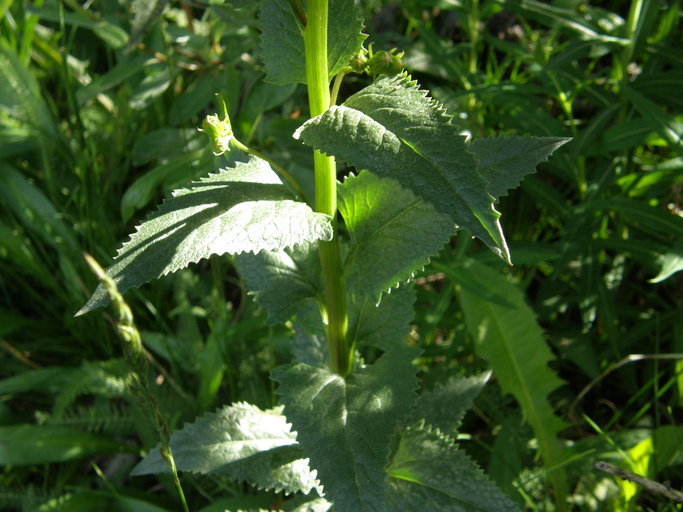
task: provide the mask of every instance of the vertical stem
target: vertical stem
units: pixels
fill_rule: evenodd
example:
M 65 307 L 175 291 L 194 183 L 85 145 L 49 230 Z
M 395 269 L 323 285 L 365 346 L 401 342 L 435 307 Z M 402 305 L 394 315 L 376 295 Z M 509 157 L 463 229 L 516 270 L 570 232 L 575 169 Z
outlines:
M 315 210 L 333 217 L 334 236 L 332 241 L 319 243 L 320 257 L 324 286 L 324 304 L 331 370 L 346 377 L 351 372 L 353 360 L 353 347 L 348 346 L 347 331 L 348 321 L 346 305 L 346 293 L 336 225 L 337 201 L 337 189 L 336 166 L 333 158 L 314 150 L 315 186 Z M 304 33 L 306 64 L 306 72 L 311 116 L 316 116 L 329 109 L 330 101 L 327 48 L 328 0 L 308 0 L 307 24 Z

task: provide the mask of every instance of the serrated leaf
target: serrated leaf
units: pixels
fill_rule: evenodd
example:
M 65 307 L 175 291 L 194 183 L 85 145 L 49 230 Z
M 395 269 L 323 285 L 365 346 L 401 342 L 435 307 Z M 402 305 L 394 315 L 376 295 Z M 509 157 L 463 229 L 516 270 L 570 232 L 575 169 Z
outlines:
M 327 497 L 333 501 L 337 512 L 358 512 L 384 510 L 385 468 L 389 451 L 389 445 L 397 426 L 407 412 L 415 396 L 413 391 L 417 388 L 416 370 L 411 363 L 418 352 L 413 348 L 404 348 L 388 352 L 372 365 L 356 370 L 346 379 L 330 371 L 299 363 L 277 368 L 273 371 L 273 379 L 279 383 L 278 391 L 287 417 L 297 432 L 297 439 L 317 471 Z
M 305 55 L 303 35 L 304 29 L 296 13 L 288 0 L 265 0 L 261 6 L 260 17 L 262 25 L 261 48 L 264 57 L 267 81 L 277 84 L 306 83 Z M 328 14 L 328 64 L 329 76 L 333 77 L 349 64 L 350 58 L 359 51 L 366 36 L 362 34 L 363 22 L 358 3 L 351 0 L 330 0 Z
M 332 239 L 332 229 L 329 217 L 312 211 L 306 204 L 291 200 L 291 195 L 265 161 L 252 156 L 247 163 L 238 163 L 234 168 L 224 169 L 190 184 L 187 188 L 176 190 L 137 230 L 118 252 L 115 264 L 107 269 L 107 273 L 115 280 L 121 292 L 172 272 L 215 254 L 267 251 L 281 249 L 305 242 Z M 83 314 L 109 302 L 104 288 L 100 285 L 87 303 L 76 315 Z
M 519 511 L 518 507 L 493 484 L 467 455 L 454 444 L 452 439 L 435 430 L 419 428 L 411 428 L 402 433 L 398 449 L 388 470 L 389 477 L 389 491 L 387 495 L 388 510 L 399 510 L 409 512 L 472 512 L 508 512 Z
M 539 443 L 539 450 L 546 467 L 555 468 L 562 460 L 562 449 L 556 435 L 568 425 L 555 415 L 547 396 L 564 383 L 549 368 L 548 363 L 553 360 L 553 355 L 543 339 L 543 334 L 530 307 L 525 302 L 523 293 L 519 289 L 485 265 L 472 260 L 466 260 L 463 264 L 463 270 L 476 277 L 480 284 L 480 288 L 494 290 L 505 297 L 508 304 L 495 303 L 482 298 L 481 294 L 472 292 L 464 286 L 460 291 L 460 298 L 469 333 L 474 340 L 477 352 L 490 363 L 503 391 L 512 394 L 520 404 L 526 421 L 531 425 Z M 561 469 L 551 474 L 558 493 L 562 493 L 564 484 Z M 563 499 L 559 494 L 558 499 Z
M 379 304 L 367 295 L 353 294 L 349 301 L 349 323 L 348 332 L 349 340 L 358 346 L 369 345 L 388 351 L 404 344 L 409 333 L 410 325 L 414 315 L 414 305 L 416 298 L 415 290 L 412 286 L 406 285 L 392 290 L 383 296 Z
M 490 377 L 490 371 L 477 376 L 469 377 L 455 377 L 429 391 L 423 393 L 418 400 L 413 415 L 417 420 L 424 420 L 425 424 L 437 429 L 446 434 L 455 437 L 465 414 Z
M 294 334 L 292 337 L 292 352 L 296 361 L 320 368 L 329 368 L 329 353 L 325 328 L 322 318 L 319 306 L 317 304 L 309 303 L 299 313 L 294 323 Z
M 307 493 L 316 486 L 315 473 L 308 468 L 307 460 L 301 458 L 301 452 L 296 443 L 296 436 L 279 408 L 263 411 L 251 404 L 237 403 L 213 413 L 208 414 L 171 435 L 171 448 L 178 470 L 206 474 L 218 474 L 240 481 L 246 481 L 262 489 L 272 489 L 289 493 L 301 491 Z M 157 447 L 134 468 L 132 475 L 170 472 Z
M 291 512 L 327 512 L 333 506 L 330 502 L 322 498 L 317 498 L 310 501 L 301 504 L 293 508 L 286 507 L 284 510 Z
M 497 253 L 509 261 L 509 252 L 498 220 L 500 215 L 493 207 L 494 198 L 487 192 L 487 182 L 478 172 L 475 158 L 441 106 L 430 97 L 405 75 L 381 79 L 352 96 L 341 106 L 333 106 L 322 114 L 308 121 L 295 132 L 295 137 L 312 147 L 362 169 L 366 169 L 378 175 L 395 179 L 404 187 L 432 203 L 438 212 L 447 214 L 458 226 L 467 228 Z
M 488 192 L 497 199 L 506 194 L 510 190 L 517 187 L 526 175 L 534 172 L 537 165 L 545 160 L 558 148 L 568 142 L 570 138 L 550 137 L 528 137 L 511 136 L 507 137 L 498 137 L 474 140 L 467 146 L 477 160 L 477 169 L 479 173 L 488 183 Z
M 455 231 L 455 226 L 448 216 L 436 212 L 432 206 L 402 187 L 394 180 L 378 177 L 364 170 L 359 175 L 348 177 L 339 188 L 339 208 L 350 234 L 351 246 L 345 262 L 351 289 L 378 299 L 386 291 L 411 278 L 416 271 L 421 270 L 444 245 Z
M 318 254 L 313 244 L 303 243 L 287 249 L 251 254 L 242 254 L 235 257 L 236 267 L 247 288 L 267 314 L 270 323 L 280 323 L 289 319 L 309 301 L 314 300 L 320 289 L 319 277 L 320 269 Z

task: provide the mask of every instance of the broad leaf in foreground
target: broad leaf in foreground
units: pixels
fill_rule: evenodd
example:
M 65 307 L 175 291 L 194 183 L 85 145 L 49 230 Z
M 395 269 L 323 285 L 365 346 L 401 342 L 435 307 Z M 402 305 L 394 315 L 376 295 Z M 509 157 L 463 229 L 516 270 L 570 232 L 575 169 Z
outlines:
M 171 440 L 171 448 L 178 470 L 204 474 L 217 474 L 241 481 L 246 481 L 262 489 L 272 489 L 289 493 L 300 491 L 306 493 L 318 485 L 314 473 L 309 469 L 307 459 L 301 458 L 301 452 L 296 443 L 296 436 L 279 408 L 263 411 L 251 404 L 237 403 L 203 417 L 173 434 Z M 132 470 L 134 475 L 170 472 L 157 447 Z
M 508 305 L 492 302 L 464 287 L 460 291 L 460 298 L 468 330 L 474 340 L 477 352 L 490 363 L 503 391 L 512 394 L 520 404 L 525 418 L 533 429 L 539 444 L 539 450 L 546 467 L 554 468 L 562 462 L 562 449 L 557 436 L 559 432 L 568 426 L 556 416 L 548 400 L 549 394 L 562 385 L 562 381 L 549 368 L 548 363 L 554 359 L 544 340 L 542 331 L 536 320 L 533 310 L 526 304 L 523 293 L 519 289 L 485 265 L 472 260 L 466 260 L 463 265 L 465 271 L 479 282 L 479 288 L 493 290 L 505 297 Z M 562 470 L 557 470 L 550 474 L 559 496 L 564 492 Z
M 407 512 L 473 512 L 519 512 L 518 507 L 493 484 L 467 455 L 455 445 L 452 439 L 436 430 L 414 427 L 405 430 L 401 435 L 399 446 L 388 470 L 389 478 L 389 490 L 387 494 L 388 510 Z
M 537 165 L 545 160 L 558 148 L 572 139 L 557 137 L 528 137 L 510 136 L 508 137 L 496 137 L 474 140 L 468 146 L 469 150 L 474 154 L 477 160 L 477 169 L 479 173 L 488 183 L 488 192 L 497 199 L 506 194 L 510 190 L 517 187 L 526 175 L 534 172 Z
M 327 498 L 333 501 L 337 512 L 363 512 L 384 510 L 385 473 L 390 443 L 399 423 L 409 411 L 417 386 L 416 370 L 410 362 L 417 356 L 417 349 L 403 348 L 386 353 L 374 364 L 356 370 L 346 379 L 330 371 L 299 363 L 278 368 L 273 371 L 273 377 L 279 384 L 277 391 L 285 408 L 285 414 L 297 432 L 297 439 L 317 471 Z
M 381 79 L 348 98 L 342 106 L 333 106 L 324 113 L 308 121 L 295 132 L 295 137 L 312 147 L 361 169 L 366 169 L 378 175 L 396 179 L 401 185 L 430 202 L 439 212 L 447 214 L 457 225 L 468 229 L 498 254 L 509 261 L 509 252 L 498 220 L 500 215 L 493 207 L 494 199 L 487 191 L 488 183 L 477 171 L 477 161 L 441 106 L 405 75 Z
M 144 222 L 118 252 L 115 264 L 107 269 L 107 273 L 115 280 L 121 292 L 173 272 L 215 254 L 267 251 L 281 249 L 305 242 L 332 239 L 332 229 L 329 217 L 312 211 L 305 203 L 295 201 L 265 160 L 252 157 L 245 163 L 238 163 L 234 168 L 224 169 L 190 184 L 187 188 L 177 190 Z M 108 303 L 108 298 L 103 286 L 99 285 L 94 294 L 77 315 L 83 314 Z
M 265 63 L 266 81 L 276 84 L 306 83 L 305 55 L 303 34 L 304 28 L 290 1 L 286 0 L 264 0 L 260 13 L 260 17 L 262 25 L 261 48 Z M 328 66 L 329 76 L 333 77 L 349 64 L 352 56 L 359 52 L 366 35 L 362 33 L 363 22 L 358 3 L 350 0 L 330 0 L 329 5 L 328 44 Z
M 241 254 L 235 257 L 236 267 L 247 288 L 254 296 L 256 301 L 265 311 L 271 323 L 278 323 L 286 321 L 308 302 L 314 300 L 321 287 L 319 280 L 320 267 L 318 254 L 312 244 L 304 243 L 282 250 L 252 254 Z
M 412 277 L 415 272 L 422 269 L 445 244 L 455 232 L 455 226 L 448 216 L 436 212 L 432 206 L 392 179 L 380 178 L 363 170 L 358 176 L 349 176 L 339 188 L 339 208 L 350 234 L 351 246 L 345 264 L 352 288 L 377 299 L 385 292 Z
M 392 290 L 383 296 L 379 304 L 368 295 L 352 294 L 349 303 L 349 324 L 348 331 L 349 341 L 359 346 L 368 345 L 380 348 L 385 351 L 404 345 L 410 330 L 410 324 L 414 315 L 414 305 L 416 296 L 414 288 L 408 284 Z
M 422 394 L 417 402 L 413 416 L 422 420 L 427 425 L 453 437 L 456 435 L 463 417 L 492 374 L 487 372 L 478 376 L 468 377 L 454 377 L 448 380 L 445 384 L 437 386 L 433 389 Z

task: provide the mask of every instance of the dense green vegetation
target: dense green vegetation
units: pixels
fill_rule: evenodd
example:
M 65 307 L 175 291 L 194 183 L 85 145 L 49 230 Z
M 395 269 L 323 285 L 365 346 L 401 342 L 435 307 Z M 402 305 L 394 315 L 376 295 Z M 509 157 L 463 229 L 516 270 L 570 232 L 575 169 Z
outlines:
M 387 74 L 405 70 L 453 115 L 454 129 L 467 137 L 480 163 L 523 146 L 529 137 L 573 138 L 546 161 L 549 151 L 513 169 L 513 178 L 540 166 L 517 186 L 501 177 L 497 204 L 513 265 L 496 256 L 476 231 L 461 229 L 426 267 L 420 261 L 391 286 L 415 273 L 411 284 L 383 297 L 384 304 L 415 303 L 415 314 L 396 305 L 395 324 L 377 327 L 374 337 L 406 332 L 412 355 L 424 398 L 411 412 L 435 430 L 406 429 L 389 470 L 395 475 L 452 453 L 449 467 L 470 467 L 470 458 L 523 510 L 681 510 L 676 502 L 594 468 L 602 460 L 677 489 L 683 488 L 683 287 L 679 270 L 683 269 L 683 36 L 680 1 L 413 0 L 400 2 L 361 1 L 366 46 L 377 57 L 339 82 L 337 105 Z M 107 268 L 121 245 L 169 193 L 219 169 L 250 165 L 239 150 L 217 156 L 199 128 L 207 114 L 221 113 L 215 94 L 225 99 L 235 137 L 258 153 L 282 165 L 312 199 L 315 195 L 311 147 L 323 147 L 312 126 L 296 132 L 311 115 L 306 86 L 286 83 L 297 66 L 274 69 L 268 58 L 286 36 L 262 37 L 280 1 L 173 2 L 9 2 L 0 9 L 0 506 L 9 510 L 182 510 L 176 483 L 164 471 L 153 447 L 184 426 L 211 446 L 202 424 L 251 417 L 256 429 L 268 413 L 279 421 L 278 401 L 305 391 L 279 367 L 296 360 L 311 361 L 311 346 L 325 336 L 301 336 L 299 326 L 313 321 L 305 311 L 278 310 L 262 289 L 250 294 L 255 274 L 243 256 L 213 256 L 125 293 L 146 351 L 140 351 L 119 309 L 100 309 L 75 318 L 98 282 L 81 255 L 86 251 Z M 212 471 L 176 453 L 183 491 L 189 510 L 327 510 L 324 500 L 312 501 L 314 477 L 302 470 L 296 483 L 259 481 L 259 470 L 244 464 Z M 339 157 L 340 205 L 351 238 L 362 236 L 348 219 L 352 194 L 378 177 L 357 172 L 371 164 Z M 390 350 L 377 339 L 359 348 L 369 368 L 378 368 Z M 390 181 L 382 185 L 395 203 L 407 190 Z M 381 265 L 356 280 L 373 289 Z M 417 228 L 399 242 L 431 241 Z

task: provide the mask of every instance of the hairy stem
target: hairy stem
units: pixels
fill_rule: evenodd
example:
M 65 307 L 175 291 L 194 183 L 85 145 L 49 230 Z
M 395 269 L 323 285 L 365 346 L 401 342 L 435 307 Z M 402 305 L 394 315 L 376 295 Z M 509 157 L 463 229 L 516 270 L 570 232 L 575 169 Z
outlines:
M 314 150 L 315 184 L 315 210 L 333 217 L 334 237 L 331 242 L 320 242 L 319 246 L 324 285 L 324 304 L 331 370 L 345 377 L 351 372 L 353 359 L 353 347 L 348 346 L 347 331 L 348 321 L 346 305 L 346 294 L 336 226 L 337 200 L 337 189 L 336 168 L 334 159 Z M 330 101 L 327 48 L 328 0 L 308 0 L 307 23 L 304 34 L 306 62 L 306 71 L 310 110 L 312 118 L 329 109 Z

